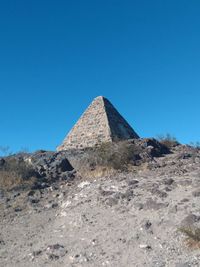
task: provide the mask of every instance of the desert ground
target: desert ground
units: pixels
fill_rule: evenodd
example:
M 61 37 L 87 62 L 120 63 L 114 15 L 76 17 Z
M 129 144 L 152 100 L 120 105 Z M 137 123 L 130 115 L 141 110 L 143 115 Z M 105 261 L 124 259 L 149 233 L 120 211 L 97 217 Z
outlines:
M 0 267 L 28 267 L 61 266 L 72 267 L 89 266 L 98 267 L 102 266 L 119 267 L 179 267 L 200 266 L 200 224 L 200 149 L 184 145 L 177 145 L 172 147 L 170 153 L 154 156 L 147 160 L 143 160 L 140 164 L 134 164 L 133 168 L 124 170 L 116 169 L 112 171 L 97 174 L 96 167 L 91 168 L 90 173 L 85 171 L 85 175 L 77 170 L 77 161 L 74 157 L 66 156 L 73 167 L 76 166 L 75 170 L 62 168 L 65 172 L 59 174 L 63 179 L 42 180 L 27 187 L 16 186 L 5 190 L 1 185 L 0 199 Z M 26 155 L 26 162 L 31 157 Z

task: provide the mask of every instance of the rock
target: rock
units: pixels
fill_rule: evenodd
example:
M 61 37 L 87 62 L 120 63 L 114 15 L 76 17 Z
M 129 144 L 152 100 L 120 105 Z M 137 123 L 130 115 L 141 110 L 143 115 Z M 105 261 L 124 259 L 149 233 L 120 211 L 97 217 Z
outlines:
M 137 180 L 128 180 L 128 183 L 127 181 L 128 186 L 132 188 L 133 189 L 138 187 L 138 185 L 139 181 Z
M 178 184 L 179 185 L 184 186 L 188 186 L 192 184 L 192 180 L 184 179 L 182 180 L 181 180 L 177 182 Z
M 14 211 L 17 212 L 21 212 L 22 210 L 22 208 L 18 207 L 14 208 Z
M 40 181 L 36 181 L 32 187 L 31 186 L 31 190 L 39 190 L 47 188 L 50 186 L 50 183 Z
M 167 187 L 164 188 L 165 191 L 168 192 L 172 191 L 172 188 L 167 186 Z
M 5 193 L 4 190 L 0 189 L 0 199 L 3 199 L 5 197 Z
M 34 190 L 30 190 L 27 195 L 29 197 L 33 196 L 34 195 L 36 191 Z
M 189 199 L 187 198 L 183 198 L 181 201 L 182 203 L 189 202 Z
M 149 245 L 145 244 L 141 244 L 138 246 L 142 249 L 146 249 L 149 250 L 153 248 Z
M 73 177 L 75 175 L 72 172 L 74 169 L 68 160 L 65 155 L 65 153 L 59 152 L 58 153 L 45 151 L 37 151 L 31 155 L 31 160 L 32 164 L 42 177 L 46 177 L 48 180 L 61 178 L 64 180 L 66 180 Z
M 147 220 L 144 225 L 145 230 L 149 230 L 147 229 L 151 228 L 152 224 L 149 220 Z
M 194 191 L 193 190 L 192 195 L 195 197 L 200 197 L 200 189 L 198 189 Z
M 41 194 L 42 193 L 38 190 L 30 190 L 27 195 L 27 197 L 28 201 L 32 204 L 36 204 L 40 202 Z
M 178 207 L 179 206 L 175 205 L 174 206 L 173 205 L 169 211 L 169 213 L 177 213 L 178 209 Z
M 5 164 L 6 162 L 4 158 L 0 158 L 0 168 L 2 168 Z
M 163 144 L 159 142 L 155 139 L 150 139 L 146 138 L 148 139 L 142 139 L 142 144 L 140 144 L 147 148 L 148 153 L 153 157 L 158 157 L 164 154 L 169 154 L 170 152 L 169 148 Z
M 109 196 L 114 194 L 116 192 L 108 190 L 104 190 L 101 188 L 99 188 L 99 194 L 102 196 Z
M 58 172 L 60 173 L 68 171 L 72 171 L 73 169 L 73 168 L 69 162 L 66 158 L 62 159 L 58 160 L 60 161 L 55 161 L 55 167 L 56 167 Z
M 76 174 L 74 170 L 73 171 L 69 171 L 61 173 L 60 176 L 60 180 L 67 181 L 71 181 L 75 178 L 75 174 Z
M 54 254 L 47 254 L 49 259 L 52 260 L 58 260 L 59 258 L 59 256 Z
M 36 204 L 40 202 L 40 199 L 34 198 L 28 200 L 31 202 L 29 203 Z
M 89 186 L 91 183 L 87 181 L 85 181 L 81 182 L 79 185 L 78 183 L 78 188 L 84 189 L 82 188 Z
M 118 199 L 114 197 L 110 197 L 105 200 L 105 204 L 106 204 L 111 207 L 118 204 Z
M 4 246 L 5 244 L 4 240 L 0 239 L 0 247 L 1 245 Z
M 152 194 L 157 196 L 161 198 L 166 198 L 167 197 L 167 193 L 160 190 L 156 188 L 153 188 L 151 191 Z
M 73 256 L 70 256 L 70 261 L 73 263 L 78 263 L 78 264 L 82 263 L 89 262 L 89 261 L 88 257 L 82 254 L 77 254 Z M 80 266 L 79 264 L 78 266 Z
M 128 185 L 134 185 L 139 183 L 139 181 L 137 180 L 129 180 L 128 183 Z
M 149 199 L 145 202 L 147 203 L 144 203 L 142 208 L 146 210 L 152 209 L 153 210 L 158 210 L 167 206 L 168 206 L 168 203 L 164 203 L 156 202 L 156 201 L 152 199 Z
M 42 254 L 42 250 L 36 250 L 38 251 L 34 251 L 32 254 L 33 257 L 36 257 Z
M 58 207 L 58 203 L 51 203 L 51 200 L 50 203 L 49 203 L 44 206 L 48 209 L 53 209 Z
M 125 193 L 123 193 L 122 198 L 128 200 L 126 201 L 130 201 L 134 196 L 133 190 L 131 189 L 127 189 Z
M 14 192 L 13 198 L 15 198 L 19 196 L 20 196 L 20 192 L 16 192 L 15 194 Z
M 192 154 L 190 153 L 185 152 L 184 154 L 184 152 L 180 154 L 177 156 L 177 159 L 187 159 L 192 157 Z
M 160 260 L 154 262 L 153 263 L 150 267 L 167 267 L 166 263 Z
M 172 185 L 174 183 L 174 179 L 170 178 L 166 178 L 163 180 L 163 184 L 168 185 Z
M 188 215 L 182 220 L 181 225 L 181 226 L 185 227 L 189 227 L 194 225 L 195 223 L 200 222 L 200 216 L 198 216 L 194 214 L 190 214 Z
M 54 208 L 58 207 L 58 203 L 54 203 L 50 206 L 53 208 Z
M 193 266 L 188 263 L 178 263 L 174 266 L 177 267 L 190 267 Z
M 51 245 L 47 247 L 46 252 L 47 255 L 50 260 L 57 260 L 61 257 L 64 257 L 66 255 L 67 251 L 64 246 L 57 243 L 58 244 Z

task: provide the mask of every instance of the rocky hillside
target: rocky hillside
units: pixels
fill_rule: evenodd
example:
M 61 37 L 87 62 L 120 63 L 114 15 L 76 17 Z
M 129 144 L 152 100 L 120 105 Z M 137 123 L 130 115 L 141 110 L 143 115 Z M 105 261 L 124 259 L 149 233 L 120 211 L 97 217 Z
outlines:
M 180 145 L 175 142 L 171 143 L 160 143 L 153 139 L 139 139 L 98 147 L 94 149 L 77 150 L 54 153 L 56 152 L 39 151 L 31 154 L 23 153 L 0 159 L 0 267 L 17 266 L 21 267 L 34 266 L 68 266 L 75 267 L 82 266 L 153 267 L 179 267 L 200 266 L 200 149 L 188 146 Z

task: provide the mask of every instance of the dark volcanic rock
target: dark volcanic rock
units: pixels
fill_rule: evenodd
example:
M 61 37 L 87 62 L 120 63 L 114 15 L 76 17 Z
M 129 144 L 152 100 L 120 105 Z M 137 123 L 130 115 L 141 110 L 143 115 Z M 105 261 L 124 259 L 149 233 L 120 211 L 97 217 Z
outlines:
M 153 157 L 158 157 L 165 154 L 169 154 L 170 152 L 169 148 L 163 144 L 162 144 L 155 139 L 145 138 L 146 139 L 142 139 L 134 140 L 134 142 L 141 146 L 141 148 L 145 149 L 147 153 Z
M 57 179 L 61 178 L 65 180 L 69 179 L 73 177 L 72 172 L 73 174 L 73 168 L 72 166 L 66 157 L 64 153 L 60 152 L 54 152 L 42 151 L 38 151 L 31 155 L 31 162 L 35 169 L 39 172 L 42 177 L 46 177 L 48 179 Z
M 0 158 L 0 168 L 2 168 L 3 167 L 5 163 L 5 159 L 4 158 Z

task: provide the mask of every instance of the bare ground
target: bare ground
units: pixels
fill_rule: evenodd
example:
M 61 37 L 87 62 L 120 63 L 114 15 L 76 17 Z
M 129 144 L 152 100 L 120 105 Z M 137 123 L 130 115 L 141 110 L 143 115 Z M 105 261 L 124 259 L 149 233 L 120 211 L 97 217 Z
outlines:
M 180 231 L 180 227 L 200 227 L 200 152 L 190 156 L 181 146 L 171 154 L 156 159 L 149 165 L 139 169 L 135 172 L 117 173 L 111 176 L 94 179 L 78 179 L 70 184 L 62 181 L 52 187 L 32 192 L 13 192 L 6 195 L 1 195 L 0 201 L 0 266 L 5 267 L 59 266 L 74 267 L 82 266 L 139 267 L 145 266 L 152 267 L 179 267 L 200 266 L 200 249 L 188 246 L 185 235 Z

